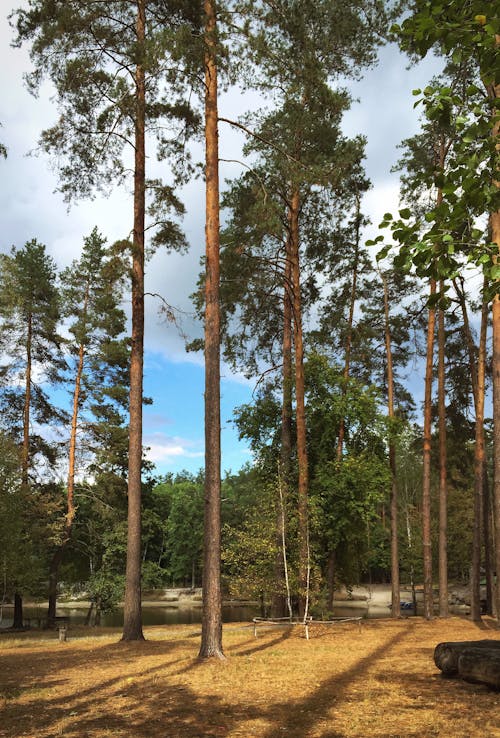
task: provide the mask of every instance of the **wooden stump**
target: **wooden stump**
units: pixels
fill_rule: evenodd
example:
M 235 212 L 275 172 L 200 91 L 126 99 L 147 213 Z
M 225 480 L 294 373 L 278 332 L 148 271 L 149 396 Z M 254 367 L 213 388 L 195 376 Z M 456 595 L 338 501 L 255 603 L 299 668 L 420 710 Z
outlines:
M 454 642 L 445 642 L 437 645 L 434 652 L 434 660 L 437 667 L 447 676 L 457 676 L 465 680 L 482 683 L 496 689 L 500 689 L 500 640 L 480 640 L 476 641 Z

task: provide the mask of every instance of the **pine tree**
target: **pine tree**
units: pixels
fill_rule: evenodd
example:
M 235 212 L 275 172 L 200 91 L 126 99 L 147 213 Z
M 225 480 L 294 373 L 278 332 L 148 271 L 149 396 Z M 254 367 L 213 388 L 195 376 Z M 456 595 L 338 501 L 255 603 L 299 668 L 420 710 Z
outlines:
M 69 343 L 71 360 L 72 409 L 68 453 L 68 463 L 65 518 L 59 544 L 52 556 L 49 574 L 49 598 L 48 621 L 53 621 L 56 612 L 57 583 L 59 567 L 71 538 L 76 513 L 75 494 L 75 478 L 77 471 L 81 474 L 85 467 L 78 468 L 77 457 L 84 463 L 86 447 L 90 441 L 88 422 L 92 423 L 92 418 L 86 417 L 90 404 L 101 409 L 106 393 L 111 391 L 117 400 L 120 386 L 119 373 L 128 370 L 128 352 L 122 350 L 125 316 L 120 306 L 124 285 L 124 267 L 121 255 L 105 248 L 105 240 L 95 228 L 84 241 L 81 257 L 61 274 L 61 301 L 64 317 L 70 321 L 69 332 L 72 337 Z
M 30 41 L 35 70 L 30 77 L 30 86 L 36 90 L 45 74 L 50 77 L 56 88 L 61 114 L 58 124 L 42 133 L 41 148 L 57 156 L 62 190 L 67 199 L 92 195 L 95 190 L 107 189 L 111 181 L 121 183 L 126 177 L 128 167 L 123 151 L 130 146 L 134 155 L 133 224 L 130 248 L 132 264 L 132 326 L 130 368 L 129 439 L 129 536 L 123 640 L 142 640 L 140 571 L 141 565 L 141 485 L 144 326 L 144 285 L 146 202 L 147 189 L 155 195 L 151 208 L 156 230 L 153 243 L 171 248 L 185 247 L 185 243 L 176 225 L 170 220 L 170 211 L 179 214 L 183 209 L 170 186 L 146 178 L 146 134 L 149 126 L 159 132 L 160 153 L 181 152 L 186 131 L 196 119 L 182 98 L 170 52 L 175 44 L 175 31 L 185 24 L 184 12 L 190 13 L 188 6 L 143 0 L 132 2 L 82 2 L 71 3 L 37 0 L 26 10 L 16 11 L 18 42 Z M 164 135 L 165 127 L 158 124 L 179 121 L 182 134 Z

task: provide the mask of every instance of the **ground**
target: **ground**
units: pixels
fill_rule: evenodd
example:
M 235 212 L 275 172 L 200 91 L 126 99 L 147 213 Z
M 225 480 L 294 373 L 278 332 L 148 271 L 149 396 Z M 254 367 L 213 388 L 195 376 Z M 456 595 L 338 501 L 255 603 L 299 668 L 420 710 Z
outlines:
M 7 738 L 54 738 L 60 735 L 75 738 L 200 738 L 218 736 L 233 738 L 276 738 L 283 736 L 298 738 L 475 738 L 500 738 L 500 694 L 482 686 L 442 677 L 433 662 L 433 650 L 438 641 L 500 638 L 494 622 L 486 618 L 481 628 L 460 617 L 426 622 L 420 618 L 363 621 L 360 629 L 357 624 L 313 625 L 309 642 L 304 637 L 303 628 L 259 630 L 257 639 L 248 624 L 231 624 L 224 627 L 225 661 L 198 662 L 199 626 L 158 626 L 145 629 L 146 643 L 120 643 L 118 631 L 104 630 L 70 630 L 68 642 L 60 643 L 53 632 L 0 635 L 0 736 Z

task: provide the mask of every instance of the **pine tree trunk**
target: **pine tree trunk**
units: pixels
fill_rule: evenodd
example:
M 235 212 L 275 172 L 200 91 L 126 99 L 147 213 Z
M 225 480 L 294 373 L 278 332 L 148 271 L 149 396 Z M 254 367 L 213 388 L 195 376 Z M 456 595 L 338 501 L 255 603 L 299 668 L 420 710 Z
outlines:
M 298 509 L 299 577 L 299 616 L 304 617 L 308 600 L 309 560 L 308 488 L 308 463 L 306 429 L 305 404 L 304 356 L 303 347 L 301 289 L 299 245 L 299 223 L 300 195 L 298 189 L 294 188 L 291 198 L 290 214 L 291 254 L 292 270 L 295 367 L 296 411 L 297 452 L 298 464 Z
M 328 614 L 332 614 L 334 610 L 335 579 L 335 551 L 331 550 L 328 555 L 327 566 L 327 601 L 326 605 Z
M 500 294 L 497 293 L 493 299 L 492 310 L 493 350 L 492 372 L 493 376 L 493 422 L 494 484 L 493 490 L 494 512 L 495 545 L 495 567 L 497 574 L 497 579 L 495 596 L 497 621 L 500 621 L 500 586 L 499 582 L 500 564 Z M 500 251 L 500 212 L 496 212 L 491 216 L 492 236 L 492 241 L 497 244 Z
M 26 348 L 26 365 L 25 388 L 25 393 L 23 417 L 23 439 L 21 469 L 21 481 L 24 488 L 27 489 L 29 480 L 29 465 L 30 443 L 30 418 L 31 396 L 32 353 L 32 316 L 31 313 L 28 317 Z
M 493 494 L 495 543 L 495 565 L 497 577 L 495 597 L 497 622 L 500 622 L 500 295 L 498 291 L 493 300 L 492 311 L 493 347 L 492 371 L 493 377 L 493 435 L 494 475 Z M 491 238 L 500 253 L 500 211 L 497 211 L 490 216 Z M 489 89 L 490 96 L 496 100 L 500 97 L 500 84 Z M 493 137 L 497 139 L 500 131 L 500 122 L 496 121 L 492 131 Z M 499 263 L 500 259 L 497 252 L 495 263 Z M 497 35 L 497 48 L 500 43 L 500 36 Z M 496 187 L 500 187 L 500 182 L 495 181 Z M 500 145 L 496 144 L 499 150 Z
M 483 497 L 486 468 L 486 459 L 484 425 L 485 382 L 486 360 L 487 314 L 483 305 L 480 335 L 479 349 L 477 359 L 475 411 L 475 443 L 474 466 L 474 516 L 471 585 L 471 619 L 476 622 L 481 622 L 480 580 L 481 570 L 481 533 L 482 525 L 486 539 L 488 527 L 484 525 L 483 507 L 484 503 Z
M 489 304 L 487 300 L 483 300 L 481 319 L 479 350 L 477 351 L 471 332 L 462 278 L 460 287 L 456 278 L 454 282 L 455 290 L 461 306 L 465 339 L 468 347 L 470 373 L 475 412 L 475 479 L 474 508 L 482 511 L 482 520 L 485 557 L 486 583 L 486 613 L 493 614 L 494 609 L 494 561 L 494 549 L 492 537 L 492 513 L 488 479 L 484 422 L 485 382 L 486 349 L 487 341 L 488 309 Z M 476 603 L 473 607 L 473 620 L 480 612 L 480 570 L 477 565 L 478 553 L 481 541 L 473 540 L 473 556 L 471 589 L 476 593 L 475 599 Z M 478 488 L 479 483 L 477 466 L 482 456 L 482 474 L 481 493 Z M 485 277 L 483 284 L 484 293 L 488 286 L 488 281 Z M 478 526 L 474 522 L 474 531 L 479 531 Z M 478 434 L 482 436 L 477 443 Z M 477 504 L 480 499 L 482 504 Z
M 203 610 L 202 619 L 202 634 L 199 658 L 224 658 L 222 643 L 222 601 L 220 567 L 221 560 L 220 521 L 221 459 L 220 436 L 220 313 L 219 290 L 220 286 L 219 235 L 219 220 L 218 103 L 216 52 L 216 9 L 214 0 L 204 0 L 205 22 L 205 123 L 206 228 L 205 331 L 205 493 L 204 526 Z
M 65 524 L 61 543 L 52 556 L 49 572 L 48 611 L 47 618 L 48 626 L 52 627 L 56 617 L 58 576 L 65 549 L 70 540 L 76 511 L 74 501 L 76 450 L 76 445 L 81 383 L 84 365 L 85 353 L 84 343 L 79 346 L 77 373 L 75 379 L 69 450 L 69 462 L 67 488 L 67 503 Z M 84 321 L 86 315 L 89 293 L 89 289 L 87 285 L 83 310 Z
M 391 574 L 392 596 L 391 613 L 393 618 L 399 618 L 401 614 L 400 593 L 399 553 L 398 530 L 398 495 L 396 461 L 396 447 L 391 435 L 389 442 L 389 461 L 391 473 L 391 501 L 390 506 L 391 516 Z M 390 325 L 389 316 L 389 299 L 387 282 L 383 274 L 381 274 L 384 293 L 384 308 L 385 338 L 387 373 L 388 415 L 391 422 L 394 418 L 394 380 Z
M 144 245 L 145 223 L 145 72 L 143 64 L 140 60 L 135 71 L 136 95 L 134 184 L 134 216 L 132 266 L 132 328 L 130 362 L 129 441 L 128 484 L 128 522 L 126 576 L 124 606 L 124 624 L 122 641 L 143 640 L 141 595 L 141 491 L 143 379 L 144 323 Z M 145 10 L 145 0 L 138 0 L 136 25 L 137 41 L 140 56 L 144 51 L 146 27 Z
M 285 261 L 283 307 L 283 339 L 282 352 L 283 356 L 282 379 L 282 385 L 281 438 L 279 484 L 281 488 L 277 496 L 276 545 L 277 550 L 274 569 L 277 591 L 272 595 L 271 608 L 271 616 L 276 617 L 285 617 L 287 613 L 287 599 L 284 592 L 285 586 L 285 579 L 283 542 L 286 538 L 286 507 L 289 490 L 291 467 L 292 443 L 292 309 L 290 296 L 292 291 L 291 276 L 290 240 L 287 237 L 285 248 Z
M 360 229 L 361 220 L 360 215 L 360 199 L 357 195 L 356 226 L 356 233 L 354 258 L 348 320 L 345 348 L 342 393 L 343 407 L 347 391 L 347 385 L 350 373 L 350 361 L 355 305 L 356 301 L 359 259 Z M 343 414 L 340 420 L 337 448 L 337 461 L 340 462 L 342 458 L 345 433 L 345 418 Z
M 443 309 L 439 307 L 438 316 L 438 414 L 439 436 L 439 526 L 438 547 L 439 587 L 439 611 L 440 617 L 448 617 L 449 613 L 448 606 L 448 575 L 447 552 L 447 447 L 446 424 L 445 383 L 445 318 Z M 441 281 L 440 292 L 444 291 L 444 285 Z
M 16 591 L 14 594 L 14 605 L 13 622 L 12 629 L 21 629 L 24 627 L 23 618 L 23 602 L 22 595 Z
M 424 592 L 424 616 L 429 620 L 433 618 L 432 552 L 431 529 L 431 440 L 432 430 L 431 426 L 432 400 L 432 379 L 435 324 L 435 307 L 430 307 L 428 313 L 425 385 L 423 447 L 422 516 L 423 562 Z M 431 298 L 436 294 L 436 280 L 431 280 L 430 289 Z

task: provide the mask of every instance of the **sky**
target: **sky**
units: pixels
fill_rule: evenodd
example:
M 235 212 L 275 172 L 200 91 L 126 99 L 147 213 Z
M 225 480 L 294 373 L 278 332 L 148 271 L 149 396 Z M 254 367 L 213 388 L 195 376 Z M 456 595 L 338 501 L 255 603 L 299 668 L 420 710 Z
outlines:
M 96 225 L 110 243 L 129 235 L 132 223 L 131 193 L 126 189 L 114 190 L 110 197 L 80 202 L 69 209 L 57 192 L 58 180 L 51 161 L 44 155 L 30 155 L 42 130 L 55 122 L 57 113 L 50 84 L 44 84 L 37 98 L 32 97 L 23 85 L 23 75 L 31 69 L 28 50 L 11 48 L 12 33 L 6 17 L 12 8 L 10 1 L 0 0 L 0 61 L 4 76 L 0 101 L 0 141 L 8 148 L 8 158 L 0 161 L 0 211 L 2 215 L 1 252 L 8 252 L 13 245 L 20 248 L 32 237 L 43 243 L 61 269 L 79 256 L 83 240 Z M 186 470 L 196 473 L 204 464 L 203 398 L 204 384 L 203 356 L 185 352 L 183 333 L 192 338 L 201 335 L 202 327 L 195 321 L 189 295 L 194 292 L 204 249 L 204 201 L 203 182 L 198 179 L 188 184 L 180 193 L 187 209 L 182 225 L 191 248 L 186 255 L 158 253 L 146 265 L 146 292 L 160 294 L 167 302 L 180 310 L 180 330 L 161 317 L 157 298 L 147 297 L 145 348 L 145 394 L 155 401 L 144 409 L 144 442 L 159 474 Z M 363 134 L 367 139 L 365 167 L 373 186 L 363 200 L 363 211 L 372 221 L 365 234 L 367 239 L 373 237 L 384 212 L 397 210 L 398 204 L 398 176 L 390 171 L 398 158 L 397 143 L 418 131 L 418 113 L 414 111 L 412 89 L 423 86 L 440 70 L 439 62 L 430 58 L 408 69 L 408 61 L 393 44 L 381 50 L 378 66 L 366 72 L 362 81 L 346 84 L 357 101 L 344 117 L 344 130 L 347 135 Z M 239 440 L 232 419 L 234 407 L 251 401 L 256 382 L 248 381 L 223 365 L 221 387 L 222 471 L 235 471 L 252 459 L 247 444 Z M 234 118 L 259 104 L 254 94 L 230 90 L 220 99 L 220 116 Z M 220 159 L 242 160 L 243 134 L 221 123 L 220 138 Z M 221 162 L 221 180 L 240 174 L 241 165 Z

